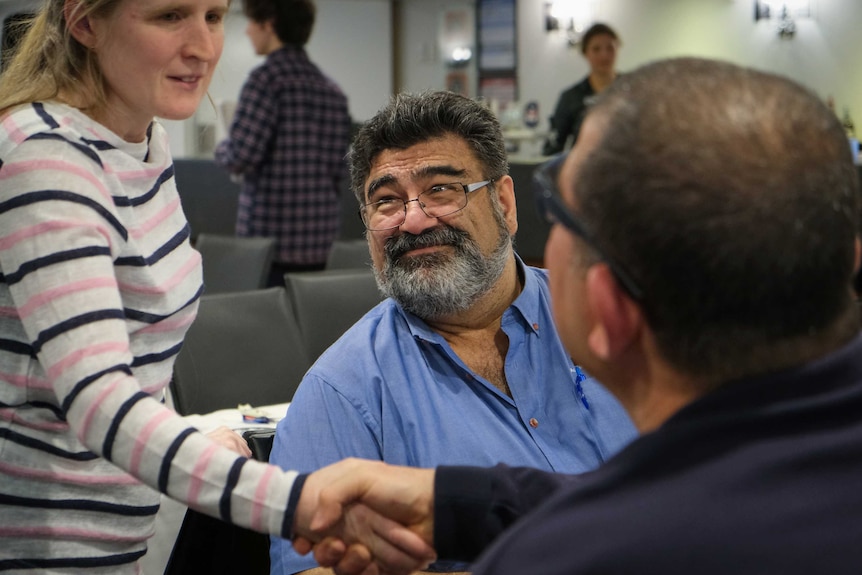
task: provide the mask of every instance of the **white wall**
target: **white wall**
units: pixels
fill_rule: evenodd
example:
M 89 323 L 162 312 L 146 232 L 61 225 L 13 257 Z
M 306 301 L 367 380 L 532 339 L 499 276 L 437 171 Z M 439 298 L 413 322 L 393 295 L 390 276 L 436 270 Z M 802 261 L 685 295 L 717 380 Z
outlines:
M 472 14 L 475 10 L 475 0 L 395 0 L 401 3 L 401 19 L 399 25 L 399 47 L 402 64 L 399 71 L 400 83 L 399 90 L 414 92 L 444 88 L 447 68 L 442 47 L 445 42 L 443 31 L 443 18 L 447 11 L 467 10 Z M 473 30 L 472 48 L 475 56 L 466 69 L 469 80 L 468 87 L 468 96 L 475 96 L 477 92 L 475 45 L 475 30 Z M 475 20 L 470 25 L 475 29 Z
M 817 91 L 823 97 L 833 95 L 840 113 L 846 105 L 862 131 L 862 0 L 812 0 L 812 19 L 798 20 L 798 30 L 793 40 L 779 40 L 772 21 L 753 22 L 753 0 L 596 0 L 598 18 L 615 26 L 623 40 L 618 69 L 624 71 L 657 58 L 686 55 L 715 57 L 785 74 Z M 308 50 L 314 60 L 343 87 L 350 99 L 351 114 L 358 120 L 365 120 L 384 104 L 393 90 L 392 2 L 399 2 L 401 17 L 399 29 L 400 88 L 412 91 L 444 88 L 446 68 L 439 47 L 443 13 L 449 9 L 474 6 L 476 0 L 318 0 L 318 22 Z M 539 101 L 543 129 L 560 92 L 586 74 L 587 66 L 577 50 L 569 47 L 562 37 L 544 32 L 543 0 L 518 0 L 518 58 L 520 102 Z M 249 70 L 260 61 L 252 52 L 244 33 L 245 21 L 240 12 L 233 12 L 228 22 L 225 51 L 211 89 L 214 100 L 235 99 Z M 175 155 L 191 154 L 194 146 L 186 146 L 186 135 L 195 133 L 182 124 L 170 127 Z M 209 103 L 203 102 L 199 113 L 201 121 L 211 121 L 215 116 Z M 25 0 L 0 0 L 0 15 L 11 5 L 25 4 Z M 471 67 L 470 93 L 475 95 L 475 69 Z
M 812 19 L 797 19 L 797 33 L 793 39 L 783 40 L 778 37 L 774 20 L 754 22 L 753 0 L 598 0 L 598 18 L 611 24 L 624 40 L 618 61 L 621 72 L 655 59 L 687 55 L 719 58 L 786 75 L 813 89 L 823 97 L 834 96 L 839 114 L 846 105 L 857 123 L 862 121 L 862 3 L 857 0 L 812 0 Z M 547 120 L 561 90 L 581 78 L 587 71 L 587 66 L 577 49 L 566 46 L 563 38 L 544 32 L 542 17 L 543 0 L 518 0 L 519 32 L 519 83 L 521 102 L 536 98 L 540 103 L 540 115 Z
M 392 91 L 392 13 L 391 0 L 317 0 L 317 18 L 315 27 L 307 49 L 312 60 L 341 86 L 348 96 L 351 116 L 358 121 L 368 119 L 387 101 Z M 255 55 L 245 34 L 246 20 L 239 9 L 242 0 L 233 0 L 233 6 L 226 22 L 225 49 L 211 85 L 210 92 L 213 102 L 217 105 L 226 100 L 236 100 L 249 71 L 261 62 L 262 58 Z M 196 155 L 198 146 L 197 140 L 201 125 L 216 129 L 216 139 L 224 133 L 215 107 L 205 99 L 194 118 L 184 122 L 164 122 L 170 135 L 172 152 L 178 157 Z M 41 0 L 0 0 L 0 22 L 6 15 L 27 9 L 37 9 Z
M 368 119 L 378 110 L 377 102 L 387 100 L 392 90 L 391 41 L 392 33 L 390 0 L 317 0 L 317 15 L 315 27 L 307 48 L 310 57 L 322 70 L 339 84 L 348 96 L 351 115 L 358 119 Z M 232 11 L 227 22 L 225 49 L 210 90 L 214 99 L 236 99 L 249 71 L 263 60 L 254 54 L 245 32 L 246 20 L 240 11 Z M 238 7 L 240 0 L 234 0 Z
M 598 19 L 608 22 L 620 33 L 623 43 L 618 62 L 621 72 L 655 59 L 687 55 L 720 58 L 786 75 L 812 88 L 823 97 L 834 96 L 839 114 L 846 105 L 862 130 L 862 2 L 858 0 L 811 0 L 812 18 L 798 20 L 796 37 L 784 41 L 777 36 L 774 20 L 754 23 L 754 0 L 594 0 Z M 547 120 L 560 92 L 587 74 L 587 66 L 578 49 L 569 47 L 564 37 L 544 30 L 544 0 L 518 0 L 518 76 L 520 103 L 535 100 L 540 104 L 541 129 L 547 129 Z M 442 13 L 451 5 L 473 4 L 475 0 L 400 0 L 404 7 L 400 33 L 402 40 L 402 88 L 412 91 L 429 88 L 443 88 L 443 63 L 439 57 L 432 62 L 427 48 L 437 41 L 433 12 Z
M 392 92 L 392 20 L 390 0 L 317 0 L 317 17 L 312 36 L 306 48 L 311 59 L 342 88 L 348 97 L 351 116 L 356 120 L 369 119 L 389 97 Z M 209 92 L 216 107 L 206 100 L 201 104 L 195 117 L 187 122 L 166 122 L 170 135 L 174 156 L 198 155 L 198 138 L 202 125 L 215 129 L 215 141 L 220 140 L 225 134 L 223 123 L 216 110 L 225 101 L 236 101 L 249 71 L 261 63 L 263 58 L 255 54 L 245 33 L 247 21 L 239 9 L 241 0 L 234 0 L 233 8 L 226 22 L 224 52 L 214 75 Z

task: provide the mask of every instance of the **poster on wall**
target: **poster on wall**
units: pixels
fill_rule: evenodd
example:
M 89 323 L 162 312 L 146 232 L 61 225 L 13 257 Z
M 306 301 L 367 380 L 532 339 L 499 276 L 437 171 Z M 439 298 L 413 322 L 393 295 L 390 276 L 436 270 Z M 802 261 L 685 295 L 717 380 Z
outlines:
M 516 81 L 514 77 L 488 77 L 480 80 L 480 93 L 483 98 L 492 103 L 492 107 L 498 112 L 506 109 L 517 100 Z
M 487 100 L 495 110 L 502 110 L 517 100 L 516 0 L 477 0 L 477 8 L 479 96 Z
M 515 0 L 478 0 L 478 18 L 479 68 L 484 71 L 495 71 L 513 70 L 516 66 L 516 49 Z
M 518 100 L 518 69 L 515 21 L 517 10 L 516 0 L 478 0 L 476 7 L 478 18 L 477 27 L 479 62 L 479 96 L 487 100 L 495 111 L 505 110 L 508 106 Z

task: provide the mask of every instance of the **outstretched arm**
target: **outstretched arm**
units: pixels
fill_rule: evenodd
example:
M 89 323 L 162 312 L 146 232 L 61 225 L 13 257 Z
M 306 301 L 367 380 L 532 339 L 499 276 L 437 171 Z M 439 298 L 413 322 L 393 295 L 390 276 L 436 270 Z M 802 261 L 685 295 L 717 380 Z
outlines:
M 431 546 L 433 533 L 433 492 L 434 470 L 392 466 L 376 461 L 347 459 L 310 474 L 305 481 L 294 515 L 294 545 L 298 552 L 305 553 L 312 549 L 312 541 L 319 543 L 314 548 L 316 560 L 322 565 L 335 568 L 338 573 L 363 573 L 362 557 L 376 562 L 380 573 L 407 573 L 423 568 L 436 558 Z M 367 557 L 356 544 L 360 542 L 366 547 Z M 386 518 L 371 512 L 369 506 Z
M 308 476 L 294 515 L 294 545 L 302 554 L 313 548 L 317 562 L 343 575 L 362 573 L 407 573 L 434 559 L 433 554 L 426 554 L 423 548 L 434 545 L 444 559 L 472 560 L 510 525 L 562 488 L 579 480 L 577 476 L 555 474 L 528 468 L 512 468 L 501 465 L 491 468 L 461 467 L 441 467 L 436 470 L 392 466 L 381 462 L 348 459 L 322 469 Z M 364 506 L 408 528 L 385 522 Z M 379 571 L 365 571 L 373 561 Z M 352 516 L 360 511 L 365 514 L 361 520 Z M 359 542 L 364 543 L 368 548 L 352 545 Z

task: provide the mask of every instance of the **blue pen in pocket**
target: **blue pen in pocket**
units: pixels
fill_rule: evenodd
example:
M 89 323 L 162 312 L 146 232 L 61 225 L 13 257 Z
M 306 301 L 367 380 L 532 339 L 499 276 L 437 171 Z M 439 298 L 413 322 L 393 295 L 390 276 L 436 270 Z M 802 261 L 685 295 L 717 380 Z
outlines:
M 582 402 L 586 409 L 589 410 L 590 408 L 588 401 L 583 389 L 582 381 L 586 379 L 586 376 L 579 366 L 574 366 L 574 370 L 576 374 L 576 379 L 575 384 L 576 388 L 576 392 L 579 398 Z

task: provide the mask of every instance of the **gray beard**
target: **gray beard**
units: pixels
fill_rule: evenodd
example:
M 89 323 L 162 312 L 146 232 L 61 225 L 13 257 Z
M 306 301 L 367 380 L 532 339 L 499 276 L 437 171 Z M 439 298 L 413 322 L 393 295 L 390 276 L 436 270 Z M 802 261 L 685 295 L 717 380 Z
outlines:
M 385 296 L 393 298 L 405 310 L 426 321 L 448 316 L 468 310 L 477 298 L 487 293 L 499 279 L 511 254 L 512 241 L 507 228 L 498 221 L 499 232 L 497 245 L 488 257 L 484 256 L 479 247 L 467 232 L 444 225 L 416 235 L 405 233 L 388 241 L 384 248 L 384 264 L 382 270 L 373 269 L 380 290 Z M 411 249 L 434 245 L 449 245 L 454 247 L 455 253 L 433 253 L 401 259 L 402 254 Z

